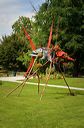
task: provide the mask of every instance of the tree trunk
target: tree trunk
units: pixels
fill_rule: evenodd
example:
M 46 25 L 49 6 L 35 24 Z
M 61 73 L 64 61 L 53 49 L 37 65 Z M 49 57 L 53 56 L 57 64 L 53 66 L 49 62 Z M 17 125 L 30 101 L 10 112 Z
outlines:
M 79 75 L 80 68 L 79 61 L 77 59 L 74 63 L 73 72 L 73 77 L 78 77 Z

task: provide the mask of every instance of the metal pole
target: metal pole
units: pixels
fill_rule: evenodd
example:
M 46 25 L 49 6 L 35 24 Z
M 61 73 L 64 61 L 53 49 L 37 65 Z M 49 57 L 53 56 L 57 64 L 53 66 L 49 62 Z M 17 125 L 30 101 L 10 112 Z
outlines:
M 68 84 L 62 71 L 60 67 L 60 62 L 58 66 L 61 73 L 66 84 L 68 88 L 70 95 L 74 95 L 73 96 L 76 94 L 72 93 L 72 92 Z
M 25 84 L 25 82 L 35 74 L 39 69 L 37 69 L 33 74 L 26 78 L 25 79 L 20 85 L 19 85 L 6 95 L 6 97 L 7 97 L 20 87 L 21 85 Z M 49 61 L 46 62 L 46 63 L 42 65 L 42 67 L 46 65 Z

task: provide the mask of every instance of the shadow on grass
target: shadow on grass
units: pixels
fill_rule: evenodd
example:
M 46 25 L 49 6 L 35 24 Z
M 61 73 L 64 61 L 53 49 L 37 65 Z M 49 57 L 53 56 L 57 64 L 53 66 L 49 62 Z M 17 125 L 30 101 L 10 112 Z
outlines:
M 2 81 L 0 79 L 0 86 L 2 86 Z
M 84 91 L 75 91 L 76 95 L 84 95 Z
M 67 91 L 66 91 L 62 90 L 64 91 L 51 92 L 47 92 L 47 96 L 50 95 L 54 95 L 52 96 L 56 99 L 60 99 L 64 98 L 68 96 L 75 97 L 78 95 L 84 95 L 84 91 L 72 90 L 71 91 L 72 95 Z

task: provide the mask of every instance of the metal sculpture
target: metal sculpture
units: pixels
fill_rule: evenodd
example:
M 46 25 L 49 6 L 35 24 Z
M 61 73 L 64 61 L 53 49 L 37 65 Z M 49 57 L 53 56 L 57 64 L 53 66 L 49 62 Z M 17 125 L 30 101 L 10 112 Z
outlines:
M 39 69 L 38 67 L 37 70 L 33 73 L 31 74 L 33 68 L 37 60 L 38 59 L 42 59 L 40 60 L 46 59 L 46 64 L 45 62 L 42 66 L 41 64 L 41 68 L 45 66 L 45 65 L 49 63 L 50 65 L 49 72 L 50 73 L 46 74 L 46 82 L 44 87 L 41 93 L 40 99 L 42 99 L 42 97 L 44 93 L 45 87 L 47 86 L 48 82 L 48 81 L 50 77 L 52 66 L 53 65 L 57 63 L 58 63 L 58 68 L 61 73 L 66 84 L 69 90 L 70 95 L 74 95 L 74 92 L 73 94 L 67 82 L 66 81 L 65 77 L 60 67 L 60 60 L 63 59 L 70 61 L 74 61 L 74 59 L 72 58 L 60 48 L 59 44 L 53 45 L 52 43 L 52 47 L 50 47 L 52 38 L 53 24 L 53 20 L 50 28 L 50 33 L 47 45 L 46 47 L 41 47 L 36 49 L 35 43 L 32 40 L 30 36 L 27 32 L 24 26 L 22 28 L 23 32 L 24 30 L 25 35 L 27 38 L 30 44 L 32 51 L 31 55 L 30 53 L 31 59 L 30 64 L 24 76 L 25 76 L 25 80 L 23 82 L 10 92 L 9 92 L 7 96 L 8 96 L 13 92 L 20 87 L 22 87 L 19 93 L 19 96 L 25 84 L 28 79 L 36 74 Z M 38 76 L 38 94 L 39 92 L 39 87 L 40 83 L 39 74 Z

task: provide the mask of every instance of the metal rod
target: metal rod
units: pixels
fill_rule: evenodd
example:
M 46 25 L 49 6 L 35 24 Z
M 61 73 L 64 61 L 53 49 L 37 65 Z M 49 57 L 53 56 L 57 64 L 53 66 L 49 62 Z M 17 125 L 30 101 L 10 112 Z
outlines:
M 72 93 L 70 88 L 68 84 L 62 71 L 60 67 L 60 62 L 58 66 L 61 73 L 66 84 L 68 88 L 70 95 L 74 95 L 74 93 Z
M 36 72 L 40 69 L 37 69 L 34 73 L 26 78 L 25 79 L 25 80 L 19 85 L 6 95 L 6 97 L 7 97 L 15 91 L 21 86 L 26 83 L 27 80 L 33 76 L 35 76 L 33 75 L 37 73 Z M 46 65 L 49 61 L 46 62 L 46 63 L 42 65 L 42 67 Z
M 33 64 L 28 74 L 28 78 L 29 77 L 32 70 L 37 59 L 39 57 L 35 57 L 37 58 L 35 59 Z M 21 93 L 23 89 L 23 88 L 25 85 L 25 83 L 24 83 L 18 95 L 19 97 Z
M 50 78 L 51 71 L 51 67 L 52 63 L 50 63 L 49 74 L 46 73 L 46 83 L 42 91 L 40 98 L 41 101 L 42 99 L 42 98 L 44 94 L 45 89 L 47 85 Z
M 38 93 L 39 95 L 40 85 L 40 78 L 38 73 L 37 72 L 38 82 Z

